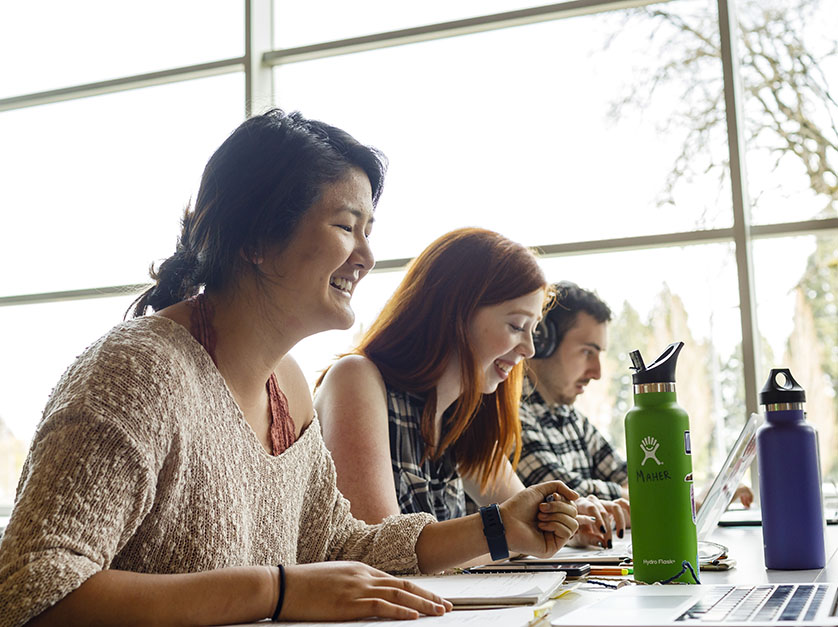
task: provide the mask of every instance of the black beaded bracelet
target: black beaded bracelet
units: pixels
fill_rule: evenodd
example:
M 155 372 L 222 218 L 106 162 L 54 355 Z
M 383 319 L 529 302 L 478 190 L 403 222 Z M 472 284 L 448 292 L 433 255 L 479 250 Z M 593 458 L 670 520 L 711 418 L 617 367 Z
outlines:
M 283 604 L 285 592 L 285 570 L 283 565 L 279 564 L 278 566 L 279 574 L 279 587 L 280 585 L 278 600 L 273 614 L 271 619 L 273 622 L 277 622 Z

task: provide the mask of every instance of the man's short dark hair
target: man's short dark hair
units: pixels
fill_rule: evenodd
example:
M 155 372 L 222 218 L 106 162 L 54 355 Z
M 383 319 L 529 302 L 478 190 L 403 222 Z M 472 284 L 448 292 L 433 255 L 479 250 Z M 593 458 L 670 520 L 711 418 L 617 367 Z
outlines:
M 575 283 L 568 281 L 562 281 L 552 285 L 555 296 L 555 301 L 553 306 L 546 314 L 556 328 L 557 336 L 556 346 L 560 345 L 565 335 L 575 325 L 579 312 L 584 312 L 590 315 L 599 323 L 609 322 L 612 318 L 612 313 L 608 305 L 597 296 L 594 292 L 581 288 Z

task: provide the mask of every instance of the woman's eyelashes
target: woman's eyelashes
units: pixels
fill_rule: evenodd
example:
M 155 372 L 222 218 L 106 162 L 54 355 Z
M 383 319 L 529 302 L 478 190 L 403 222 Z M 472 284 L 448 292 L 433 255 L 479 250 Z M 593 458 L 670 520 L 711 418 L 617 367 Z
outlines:
M 516 333 L 527 333 L 531 335 L 534 331 L 537 323 L 527 320 L 522 321 L 516 321 L 508 322 L 509 327 Z
M 355 233 L 355 226 L 338 224 L 334 226 L 336 226 L 341 229 L 349 233 Z M 365 239 L 369 239 L 371 235 L 371 230 L 366 230 L 363 234 Z

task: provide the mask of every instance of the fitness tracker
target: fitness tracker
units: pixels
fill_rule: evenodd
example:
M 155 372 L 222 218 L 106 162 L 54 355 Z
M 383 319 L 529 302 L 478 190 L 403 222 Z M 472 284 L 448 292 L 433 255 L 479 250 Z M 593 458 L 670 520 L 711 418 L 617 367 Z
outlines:
M 509 558 L 509 552 L 499 508 L 497 504 L 491 504 L 491 505 L 479 508 L 483 524 L 483 531 L 487 541 L 491 555 L 493 561 Z

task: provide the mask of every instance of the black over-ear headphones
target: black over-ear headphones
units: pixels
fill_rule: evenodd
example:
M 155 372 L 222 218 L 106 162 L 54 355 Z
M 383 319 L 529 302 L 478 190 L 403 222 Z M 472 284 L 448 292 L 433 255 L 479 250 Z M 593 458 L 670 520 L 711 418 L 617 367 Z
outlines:
M 542 359 L 550 357 L 555 351 L 558 345 L 557 336 L 558 335 L 555 323 L 551 320 L 549 316 L 545 315 L 535 328 L 533 334 L 534 353 L 533 358 L 538 359 Z

